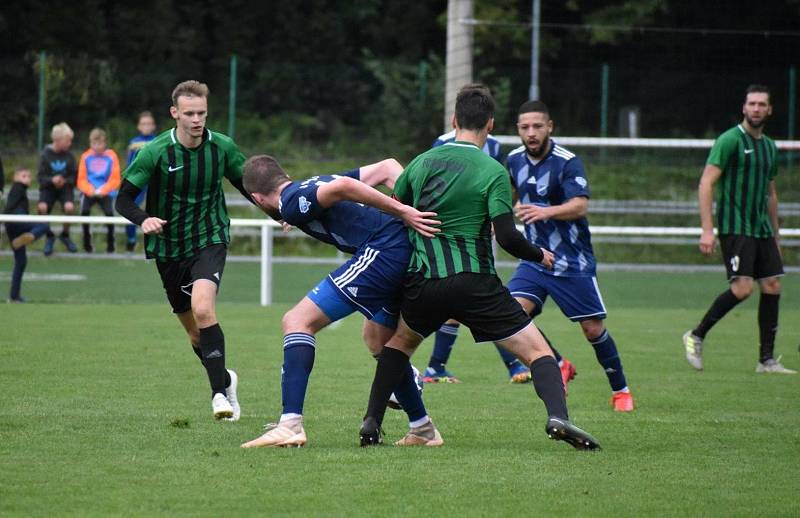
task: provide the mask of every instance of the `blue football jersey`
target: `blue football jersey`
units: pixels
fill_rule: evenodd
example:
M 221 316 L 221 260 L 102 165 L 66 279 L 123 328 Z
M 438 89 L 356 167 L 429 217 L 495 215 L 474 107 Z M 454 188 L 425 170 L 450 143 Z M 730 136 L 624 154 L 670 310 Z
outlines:
M 491 135 L 488 135 L 485 143 L 482 149 L 485 153 L 502 164 L 503 162 L 503 157 L 501 151 L 501 145 L 499 141 Z M 449 142 L 455 142 L 455 130 L 451 131 L 451 132 L 441 135 L 433 142 L 432 147 L 437 147 Z
M 375 208 L 350 201 L 341 201 L 328 208 L 321 207 L 317 200 L 317 192 L 320 186 L 342 176 L 348 176 L 359 180 L 359 169 L 340 174 L 315 176 L 306 180 L 293 182 L 281 192 L 279 208 L 283 221 L 296 227 L 312 237 L 335 246 L 340 251 L 353 254 L 364 244 L 368 242 L 374 248 L 388 248 L 394 246 L 409 246 L 407 229 L 400 220 Z
M 534 165 L 523 145 L 509 153 L 507 164 L 511 177 L 511 181 L 517 192 L 521 203 L 537 205 L 543 207 L 559 205 L 577 196 L 589 197 L 590 193 L 585 171 L 582 163 L 572 152 L 552 142 L 551 151 Z M 555 262 L 552 270 L 548 270 L 537 263 L 530 264 L 545 273 L 558 276 L 594 276 L 596 271 L 596 263 L 592 247 L 588 223 L 585 217 L 574 220 L 566 221 L 553 219 L 526 224 L 526 235 L 530 242 L 554 252 Z

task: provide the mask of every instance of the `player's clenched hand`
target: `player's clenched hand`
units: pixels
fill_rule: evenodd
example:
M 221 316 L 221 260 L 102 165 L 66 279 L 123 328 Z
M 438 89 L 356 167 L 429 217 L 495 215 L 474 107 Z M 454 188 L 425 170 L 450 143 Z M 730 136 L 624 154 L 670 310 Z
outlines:
M 554 262 L 554 254 L 547 249 L 541 248 L 543 253 L 543 257 L 540 263 L 548 269 L 552 269 Z
M 543 220 L 549 219 L 549 214 L 546 207 L 542 207 L 535 205 L 518 203 L 515 208 L 515 214 L 523 223 L 528 224 Z
M 700 250 L 704 255 L 709 256 L 714 252 L 716 240 L 713 231 L 706 231 L 704 230 L 701 235 L 699 245 Z
M 441 231 L 437 227 L 442 223 L 441 222 L 432 218 L 438 214 L 434 212 L 421 212 L 414 208 L 409 206 L 408 206 L 401 217 L 406 226 L 412 228 L 425 237 L 431 238 L 437 233 Z
M 143 232 L 149 235 L 162 233 L 163 227 L 168 221 L 155 217 L 149 217 L 143 221 L 141 227 Z

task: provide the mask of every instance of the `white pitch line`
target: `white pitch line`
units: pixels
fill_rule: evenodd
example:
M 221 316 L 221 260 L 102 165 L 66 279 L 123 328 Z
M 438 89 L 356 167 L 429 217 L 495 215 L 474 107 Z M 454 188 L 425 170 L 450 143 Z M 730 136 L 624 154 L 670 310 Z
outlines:
M 23 277 L 23 282 L 58 282 L 62 281 L 73 282 L 79 282 L 86 281 L 87 279 L 86 275 L 78 274 L 53 274 L 31 273 L 26 273 Z M 0 281 L 11 281 L 11 272 L 0 272 Z

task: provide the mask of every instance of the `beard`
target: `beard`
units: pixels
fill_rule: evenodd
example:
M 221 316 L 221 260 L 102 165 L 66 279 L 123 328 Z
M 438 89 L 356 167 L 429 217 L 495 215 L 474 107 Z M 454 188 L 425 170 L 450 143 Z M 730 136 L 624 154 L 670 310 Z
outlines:
M 766 116 L 758 121 L 755 121 L 750 117 L 746 115 L 745 114 L 745 118 L 749 126 L 755 129 L 757 129 L 761 128 L 764 124 L 766 120 Z
M 526 144 L 525 145 L 527 153 L 534 158 L 538 159 L 542 158 L 542 157 L 547 150 L 549 146 L 549 136 L 546 136 L 542 141 L 538 148 L 535 149 L 530 147 Z

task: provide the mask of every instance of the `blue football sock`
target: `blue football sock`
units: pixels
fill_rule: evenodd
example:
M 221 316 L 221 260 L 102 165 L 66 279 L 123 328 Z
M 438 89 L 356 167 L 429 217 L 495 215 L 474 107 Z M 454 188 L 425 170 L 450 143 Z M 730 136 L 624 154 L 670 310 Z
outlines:
M 507 369 L 511 369 L 516 363 L 520 363 L 516 356 L 511 353 L 505 349 L 495 344 L 495 346 L 501 358 Z
M 419 389 L 416 383 L 410 361 L 406 368 L 400 383 L 395 389 L 394 393 L 398 401 L 408 416 L 410 422 L 416 421 L 427 416 L 427 412 L 424 406 Z
M 458 334 L 459 324 L 449 325 L 444 323 L 435 334 L 434 348 L 428 366 L 437 371 L 443 371 L 450 355 Z
M 627 384 L 615 342 L 606 329 L 599 337 L 589 340 L 595 350 L 596 356 L 598 361 L 605 371 L 613 391 L 617 391 L 621 390 L 627 386 Z
M 315 356 L 315 336 L 305 333 L 290 333 L 284 336 L 284 362 L 282 368 L 282 379 L 281 383 L 283 407 L 283 414 L 295 414 L 302 415 L 304 400 L 310 374 L 313 367 Z

